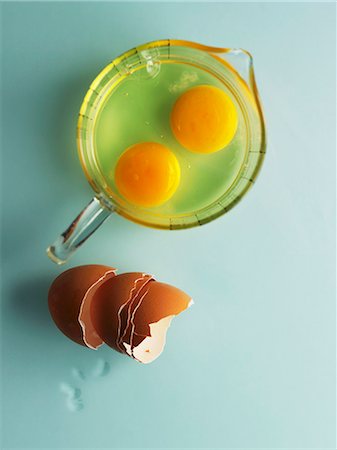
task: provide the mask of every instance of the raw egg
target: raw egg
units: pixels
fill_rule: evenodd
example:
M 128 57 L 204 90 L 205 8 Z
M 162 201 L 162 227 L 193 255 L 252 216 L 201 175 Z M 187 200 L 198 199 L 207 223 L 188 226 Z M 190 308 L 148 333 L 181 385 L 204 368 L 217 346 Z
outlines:
M 127 273 L 115 276 L 115 269 L 104 266 L 89 265 L 74 268 L 65 272 L 55 279 L 49 290 L 49 307 L 52 317 L 59 328 L 64 334 L 77 343 L 95 349 L 105 343 L 114 349 L 131 357 L 142 363 L 149 363 L 155 360 L 161 353 L 165 345 L 167 331 L 173 318 L 187 308 L 193 303 L 190 297 L 181 290 L 170 285 L 158 282 L 150 275 L 142 273 Z
M 180 144 L 187 149 L 193 152 L 206 154 L 216 152 L 222 149 L 230 143 L 236 133 L 238 122 L 238 118 L 236 108 L 230 97 L 222 90 L 216 87 L 207 85 L 201 85 L 190 89 L 181 95 L 177 100 L 173 107 L 171 114 L 171 126 L 173 133 Z
M 86 265 L 69 269 L 61 274 L 55 279 L 50 287 L 48 297 L 49 310 L 54 321 L 58 327 L 66 336 L 79 344 L 96 350 L 103 342 L 96 332 L 91 321 L 90 306 L 95 291 L 101 283 L 115 276 L 115 269 L 106 266 L 98 265 Z
M 145 142 L 133 145 L 122 154 L 117 163 L 115 171 L 115 183 L 118 190 L 125 199 L 134 204 L 140 206 L 151 207 L 161 205 L 171 198 L 178 186 L 180 181 L 180 167 L 177 159 L 172 151 L 163 145 L 155 142 Z

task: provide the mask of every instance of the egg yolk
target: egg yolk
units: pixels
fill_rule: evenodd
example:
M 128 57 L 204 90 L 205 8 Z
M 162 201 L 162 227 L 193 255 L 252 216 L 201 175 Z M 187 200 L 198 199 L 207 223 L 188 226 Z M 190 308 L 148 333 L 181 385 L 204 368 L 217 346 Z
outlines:
M 130 202 L 136 205 L 150 207 L 162 204 L 171 198 L 178 186 L 180 181 L 180 167 L 177 159 L 171 150 L 163 145 L 152 142 L 146 142 L 133 145 L 124 152 L 119 159 L 115 171 L 115 183 L 122 196 Z
M 181 145 L 192 152 L 201 153 L 212 153 L 221 150 L 230 143 L 234 136 L 237 128 L 238 120 L 236 108 L 230 97 L 220 89 L 216 87 L 205 85 L 200 85 L 189 90 L 180 96 L 174 105 L 171 114 L 171 128 L 176 138 Z

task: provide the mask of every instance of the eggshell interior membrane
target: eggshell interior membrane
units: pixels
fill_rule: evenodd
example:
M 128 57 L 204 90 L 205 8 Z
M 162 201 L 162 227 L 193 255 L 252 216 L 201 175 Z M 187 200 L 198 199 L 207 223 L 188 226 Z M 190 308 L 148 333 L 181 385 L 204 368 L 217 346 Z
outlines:
M 181 290 L 166 284 L 155 281 L 152 276 L 140 273 L 127 273 L 119 275 L 112 279 L 108 280 L 97 289 L 91 307 L 91 315 L 94 326 L 101 339 L 111 347 L 118 351 L 126 354 L 143 363 L 150 363 L 160 355 L 165 345 L 166 334 L 173 317 L 189 307 L 192 303 L 191 298 Z
M 124 343 L 125 348 L 128 355 L 134 358 L 143 363 L 149 363 L 156 359 L 162 352 L 164 348 L 166 341 L 166 337 L 167 331 L 169 327 L 174 316 L 169 316 L 162 319 L 155 323 L 149 325 L 150 331 L 150 336 L 143 338 L 137 346 L 132 349 L 130 344 Z
M 56 278 L 49 289 L 48 298 L 49 309 L 52 317 L 55 323 L 62 332 L 69 338 L 79 344 L 96 350 L 103 342 L 92 324 L 90 312 L 90 305 L 94 294 L 96 290 L 101 284 L 115 276 L 116 270 L 110 267 L 101 265 L 87 265 L 75 267 L 64 272 Z

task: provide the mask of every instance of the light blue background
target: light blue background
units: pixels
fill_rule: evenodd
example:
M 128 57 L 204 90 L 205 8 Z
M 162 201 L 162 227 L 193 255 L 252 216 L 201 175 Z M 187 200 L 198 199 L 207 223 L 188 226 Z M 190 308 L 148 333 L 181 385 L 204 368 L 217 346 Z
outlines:
M 335 150 L 335 4 L 222 4 L 2 3 L 2 81 L 3 93 L 2 142 L 3 216 L 2 267 L 3 293 L 2 298 L 3 448 L 182 448 L 335 448 L 335 427 L 334 264 L 335 197 L 334 190 Z M 70 265 L 102 263 L 118 267 L 120 271 L 142 270 L 191 293 L 196 305 L 173 322 L 164 354 L 152 365 L 142 366 L 105 348 L 95 352 L 77 346 L 58 333 L 47 311 L 47 290 L 51 280 L 62 270 L 49 261 L 43 251 L 92 196 L 77 160 L 75 134 L 78 109 L 92 79 L 112 58 L 137 44 L 170 36 L 221 46 L 246 48 L 254 54 L 257 79 L 266 114 L 268 134 L 268 154 L 256 186 L 231 213 L 204 227 L 180 232 L 167 232 L 142 228 L 115 216 L 73 257 Z M 62 382 L 74 388 L 84 409 L 70 412 L 66 394 L 61 391 Z M 87 378 L 83 381 L 73 371 L 80 368 Z M 106 362 L 107 374 L 99 367 Z

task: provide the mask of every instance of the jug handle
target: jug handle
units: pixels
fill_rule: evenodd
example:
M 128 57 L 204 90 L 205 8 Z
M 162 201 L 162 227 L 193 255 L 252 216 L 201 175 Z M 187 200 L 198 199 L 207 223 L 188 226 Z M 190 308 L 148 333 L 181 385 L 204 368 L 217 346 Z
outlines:
M 46 251 L 49 258 L 54 262 L 60 265 L 66 263 L 69 258 L 94 232 L 111 214 L 113 211 L 104 206 L 104 205 L 99 198 L 95 196 L 89 203 L 80 213 L 69 226 L 55 241 L 52 245 L 48 247 Z

